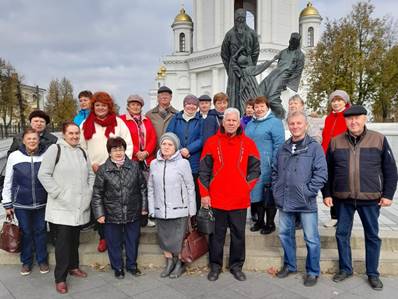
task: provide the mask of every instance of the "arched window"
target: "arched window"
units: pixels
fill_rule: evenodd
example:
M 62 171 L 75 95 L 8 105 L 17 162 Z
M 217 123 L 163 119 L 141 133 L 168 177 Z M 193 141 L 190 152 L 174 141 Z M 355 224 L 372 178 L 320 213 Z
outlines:
M 180 33 L 179 38 L 179 51 L 181 52 L 185 52 L 186 50 L 186 44 L 185 35 L 184 33 Z
M 307 43 L 308 47 L 314 47 L 314 29 L 313 27 L 309 27 L 308 30 L 308 39 Z

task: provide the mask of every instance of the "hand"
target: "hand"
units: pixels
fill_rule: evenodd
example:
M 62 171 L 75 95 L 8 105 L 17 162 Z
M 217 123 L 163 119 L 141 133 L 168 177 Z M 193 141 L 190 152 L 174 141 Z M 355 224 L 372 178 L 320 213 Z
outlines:
M 98 223 L 103 224 L 105 223 L 105 216 L 102 216 L 98 218 L 97 221 Z
M 14 218 L 14 209 L 12 208 L 8 208 L 10 209 L 6 209 L 6 217 L 11 220 Z
M 273 61 L 277 61 L 276 60 L 280 59 L 280 53 L 278 53 L 278 54 L 274 56 Z
M 148 215 L 148 211 L 146 210 L 142 210 L 141 215 Z
M 381 207 L 385 207 L 393 205 L 392 204 L 392 200 L 385 198 L 381 198 L 379 202 L 379 204 Z
M 185 158 L 189 158 L 190 154 L 188 149 L 186 148 L 184 148 L 180 150 L 181 155 Z
M 326 205 L 324 206 L 331 207 L 333 206 L 333 202 L 332 197 L 327 197 L 323 199 L 323 203 Z
M 139 161 L 144 161 L 148 155 L 148 152 L 144 151 L 140 151 L 136 153 L 136 156 Z
M 99 164 L 98 163 L 94 163 L 93 165 L 92 163 L 92 168 L 94 173 L 96 173 L 97 172 L 99 168 Z
M 204 196 L 206 197 L 202 197 L 201 200 L 201 205 L 205 208 L 209 208 L 210 204 L 210 196 Z

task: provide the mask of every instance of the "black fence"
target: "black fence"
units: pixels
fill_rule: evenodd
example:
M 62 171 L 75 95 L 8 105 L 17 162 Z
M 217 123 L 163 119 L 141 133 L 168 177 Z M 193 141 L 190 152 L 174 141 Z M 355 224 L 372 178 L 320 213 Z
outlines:
M 2 124 L 0 124 L 0 139 L 4 139 L 6 138 L 13 137 L 22 131 L 22 126 L 19 124 L 15 125 L 5 126 Z

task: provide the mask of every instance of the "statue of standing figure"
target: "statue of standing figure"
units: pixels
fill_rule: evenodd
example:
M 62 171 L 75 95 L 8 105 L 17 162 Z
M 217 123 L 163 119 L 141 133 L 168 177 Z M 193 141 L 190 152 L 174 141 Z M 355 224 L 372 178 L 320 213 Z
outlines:
M 245 102 L 240 95 L 241 88 L 240 79 L 241 69 L 236 60 L 236 53 L 242 48 L 244 49 L 247 60 L 247 66 L 256 66 L 258 59 L 260 50 L 257 33 L 246 24 L 246 9 L 236 9 L 234 16 L 234 27 L 227 32 L 224 38 L 221 49 L 221 57 L 228 76 L 227 89 L 226 93 L 228 95 L 230 106 L 239 109 L 243 116 L 243 114 L 245 107 Z
M 299 33 L 295 32 L 291 34 L 289 42 L 289 47 L 281 51 L 277 56 L 278 63 L 276 68 L 260 83 L 260 93 L 268 98 L 271 109 L 276 116 L 282 119 L 285 118 L 285 110 L 282 105 L 281 97 L 281 92 L 288 87 L 294 91 L 297 92 L 304 67 L 305 57 L 300 48 L 301 37 Z

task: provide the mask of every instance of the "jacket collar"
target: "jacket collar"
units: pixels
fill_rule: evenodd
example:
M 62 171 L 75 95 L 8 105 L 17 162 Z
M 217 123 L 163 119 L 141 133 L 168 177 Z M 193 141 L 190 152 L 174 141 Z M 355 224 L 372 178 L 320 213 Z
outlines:
M 178 119 L 182 119 L 186 120 L 183 117 L 184 110 L 183 112 L 183 110 L 179 112 L 178 112 L 175 117 Z M 199 112 L 197 112 L 193 118 L 191 120 L 193 119 L 200 120 L 201 117 Z
M 284 150 L 288 151 L 289 152 L 293 154 L 291 155 L 298 155 L 300 154 L 308 151 L 308 145 L 314 141 L 313 138 L 306 134 L 303 141 L 302 142 L 296 149 L 294 153 L 292 153 L 292 145 L 294 142 L 292 141 L 292 137 L 291 137 L 285 142 L 283 146 Z
M 119 168 L 112 162 L 110 158 L 108 158 L 105 163 L 104 165 L 105 171 L 109 172 L 116 171 L 117 171 L 121 168 Z M 128 169 L 132 168 L 132 163 L 130 159 L 126 156 L 124 164 L 120 167 L 123 168 Z
M 179 150 L 177 150 L 168 161 L 173 161 L 177 160 L 182 159 L 182 158 L 181 154 Z M 162 161 L 166 161 L 163 157 L 161 153 L 160 148 L 157 153 L 157 160 Z
M 177 111 L 174 107 L 170 105 L 167 109 L 170 113 L 174 114 L 178 113 L 178 109 Z M 159 113 L 159 105 L 158 105 L 152 109 L 152 113 Z
M 126 112 L 125 117 L 126 115 L 126 120 L 133 120 L 134 122 L 134 119 L 130 114 L 129 112 Z M 143 121 L 147 119 L 147 117 L 145 115 L 141 114 L 141 120 Z

